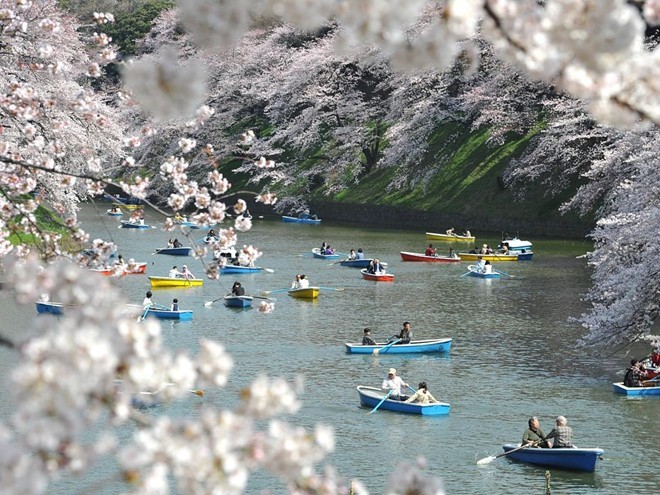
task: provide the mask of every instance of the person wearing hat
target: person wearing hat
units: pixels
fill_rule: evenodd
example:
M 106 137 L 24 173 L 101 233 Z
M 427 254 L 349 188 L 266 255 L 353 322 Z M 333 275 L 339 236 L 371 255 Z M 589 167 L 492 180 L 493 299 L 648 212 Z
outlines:
M 196 278 L 190 271 L 187 267 L 187 265 L 183 265 L 182 267 L 181 276 L 182 278 L 189 279 L 194 279 Z
M 362 343 L 362 345 L 377 345 L 377 344 L 371 337 L 371 332 L 370 328 L 366 327 L 363 332 L 364 333 Z
M 480 254 L 488 254 L 488 246 L 487 244 L 483 244 L 481 249 Z
M 405 401 L 409 397 L 402 393 L 402 387 L 408 388 L 410 386 L 402 380 L 396 373 L 396 369 L 390 368 L 387 375 L 383 381 L 381 385 L 381 390 L 385 391 L 390 393 L 388 398 L 394 400 Z
M 550 439 L 554 439 L 552 443 L 552 448 L 573 448 L 572 439 L 572 429 L 567 424 L 567 419 L 563 416 L 558 416 L 556 419 L 556 426 L 545 438 L 546 440 Z

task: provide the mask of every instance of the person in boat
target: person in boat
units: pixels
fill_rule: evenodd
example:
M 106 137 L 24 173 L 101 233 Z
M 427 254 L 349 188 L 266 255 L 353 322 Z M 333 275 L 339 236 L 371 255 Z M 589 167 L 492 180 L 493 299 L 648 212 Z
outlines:
M 425 252 L 425 256 L 437 256 L 437 252 L 436 249 L 434 249 L 432 244 L 429 244 Z
M 296 277 L 293 283 L 291 288 L 294 289 L 301 289 L 309 287 L 309 282 L 306 278 L 304 274 L 296 274 Z
M 145 309 L 154 305 L 154 304 L 151 298 L 152 298 L 152 292 L 150 291 L 148 291 L 143 301 L 142 305 Z
M 391 392 L 388 398 L 392 400 L 404 401 L 408 399 L 408 396 L 402 393 L 402 387 L 406 389 L 409 385 L 403 381 L 403 379 L 396 374 L 396 369 L 390 368 L 387 375 L 384 379 L 381 385 L 381 389 L 385 392 Z
M 627 367 L 623 382 L 624 386 L 629 387 L 644 387 L 643 381 L 648 379 L 648 372 L 642 368 L 640 362 L 636 359 L 632 358 L 631 361 L 631 365 L 628 369 Z
M 549 446 L 547 441 L 545 441 L 545 434 L 540 425 L 539 421 L 537 417 L 531 417 L 528 421 L 528 427 L 523 434 L 521 445 L 528 445 L 532 447 L 547 447 Z
M 423 381 L 418 384 L 418 390 L 404 402 L 408 403 L 413 403 L 424 404 L 439 403 L 428 390 L 426 382 Z
M 244 212 L 243 213 L 243 217 L 247 219 L 251 219 L 252 217 L 252 216 L 247 208 L 246 208 Z
M 483 273 L 485 270 L 485 263 L 481 256 L 477 256 L 477 261 L 475 265 L 475 270 L 481 273 Z
M 175 238 L 172 244 L 173 249 L 174 248 L 178 248 L 183 247 L 183 246 L 178 239 L 179 238 Z
M 470 231 L 466 229 L 463 235 L 463 236 L 467 237 L 471 237 L 471 235 Z
M 306 210 L 301 211 L 298 216 L 299 219 L 306 219 L 310 217 L 310 213 L 309 210 L 305 209 Z
M 508 242 L 504 242 L 501 246 L 500 251 L 500 253 L 506 255 L 510 254 L 509 249 L 509 244 Z
M 187 267 L 188 266 L 184 265 L 183 264 L 182 269 L 180 276 L 181 278 L 190 279 L 194 279 L 196 278 Z
M 309 286 L 309 281 L 304 274 L 301 274 L 300 276 L 300 280 L 299 282 L 300 288 L 308 288 Z
M 171 278 L 179 278 L 182 276 L 181 272 L 179 272 L 178 268 L 175 264 L 169 272 L 168 277 Z
M 320 248 L 320 254 L 326 254 L 326 252 L 328 245 L 326 242 L 323 242 Z
M 117 206 L 113 206 L 110 211 L 112 212 L 110 213 L 121 213 L 121 209 Z
M 181 216 L 177 211 L 174 216 L 174 221 L 179 223 L 184 221 L 185 220 L 183 216 Z
M 487 274 L 491 274 L 492 272 L 492 266 L 490 261 L 488 260 L 484 262 L 483 273 Z
M 115 265 L 125 265 L 125 262 L 122 255 L 118 255 L 117 260 L 116 259 Z
M 362 247 L 358 248 L 356 255 L 356 259 L 360 260 L 364 259 L 364 255 Z
M 174 243 L 173 239 L 170 238 L 167 243 L 167 248 L 169 249 L 174 248 Z
M 480 250 L 480 254 L 488 254 L 488 246 L 487 244 L 483 244 Z
M 179 311 L 179 303 L 178 298 L 174 298 L 170 309 L 172 310 L 170 311 Z
M 567 419 L 563 416 L 558 416 L 556 419 L 556 426 L 545 438 L 545 440 L 553 439 L 552 444 L 552 448 L 573 448 L 572 439 L 572 429 L 567 424 Z
M 349 251 L 349 255 L 347 259 L 348 260 L 350 261 L 358 259 L 356 253 L 354 249 L 352 249 Z
M 453 236 L 455 235 L 455 230 L 452 226 L 452 228 L 446 230 L 446 235 Z
M 364 329 L 363 334 L 362 345 L 377 345 L 377 344 L 373 339 L 371 336 L 371 329 L 367 327 L 365 328 Z
M 236 296 L 241 296 L 245 295 L 245 291 L 240 282 L 236 281 L 235 281 L 232 287 L 231 294 L 231 295 Z
M 458 258 L 458 256 L 455 252 L 455 251 L 451 246 L 449 249 L 448 257 L 454 259 Z
M 476 246 L 474 248 L 469 251 L 468 252 L 468 253 L 473 254 L 479 254 L 480 252 L 479 248 L 480 247 Z
M 411 325 L 409 321 L 405 321 L 402 328 L 397 337 L 400 341 L 399 340 L 398 344 L 409 344 L 412 339 L 412 334 Z

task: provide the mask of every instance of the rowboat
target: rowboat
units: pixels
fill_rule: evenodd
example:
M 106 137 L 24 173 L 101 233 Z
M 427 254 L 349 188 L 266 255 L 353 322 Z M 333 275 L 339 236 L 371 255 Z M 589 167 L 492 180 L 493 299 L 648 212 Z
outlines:
M 147 229 L 151 228 L 151 226 L 146 224 L 137 223 L 129 221 L 121 220 L 121 228 L 142 229 Z
M 500 247 L 506 244 L 511 251 L 532 251 L 533 246 L 531 242 L 521 240 L 517 237 L 509 239 L 503 239 L 500 245 Z
M 516 252 L 518 256 L 518 261 L 524 261 L 531 260 L 533 256 L 533 252 L 531 251 L 521 250 L 523 251 L 520 251 Z
M 459 262 L 462 260 L 458 257 L 432 256 L 428 256 L 424 254 L 420 253 L 406 252 L 400 252 L 401 257 L 403 261 L 424 262 Z
M 500 272 L 493 270 L 490 272 L 482 272 L 477 269 L 475 265 L 468 265 L 468 271 L 469 275 L 474 277 L 490 279 L 496 278 L 500 278 L 501 276 Z
M 356 354 L 374 354 L 374 350 L 379 349 L 379 355 L 385 354 L 420 353 L 445 352 L 449 352 L 451 347 L 452 338 L 414 340 L 407 344 L 397 344 L 389 346 L 385 343 L 378 343 L 375 345 L 363 345 L 360 343 L 345 343 L 347 353 Z
M 324 259 L 335 259 L 340 257 L 340 254 L 334 253 L 336 254 L 322 254 L 320 248 L 313 248 L 312 251 L 313 256 L 317 258 Z
M 293 289 L 289 289 L 288 292 L 289 295 L 295 298 L 306 299 L 313 299 L 317 298 L 320 292 L 320 287 L 309 287 L 307 288 Z
M 316 218 L 316 219 L 310 217 L 302 218 L 287 216 L 283 215 L 282 219 L 284 222 L 293 223 L 316 224 L 320 224 L 321 223 L 321 219 Z
M 604 454 L 604 450 L 599 448 L 524 448 L 511 453 L 507 457 L 526 463 L 544 466 L 561 468 L 565 469 L 588 472 L 594 472 L 598 458 Z M 520 444 L 505 444 L 503 447 L 505 453 L 520 447 Z
M 352 259 L 354 260 L 345 259 L 338 263 L 342 266 L 356 268 L 367 268 L 372 260 L 373 259 Z M 380 263 L 385 266 L 387 264 L 382 262 Z
M 628 387 L 622 384 L 623 382 L 613 383 L 614 391 L 619 394 L 630 396 L 641 396 L 660 395 L 660 382 L 658 382 L 658 386 L 648 387 L 650 386 L 642 387 Z
M 190 256 L 192 252 L 192 247 L 173 247 L 171 248 L 162 248 L 156 249 L 155 254 L 161 254 L 175 256 Z
M 367 268 L 360 270 L 361 274 L 364 279 L 373 281 L 382 282 L 394 282 L 394 275 L 389 273 L 381 272 L 373 273 L 369 273 Z
M 223 298 L 225 306 L 231 307 L 242 308 L 251 307 L 253 299 L 253 296 L 244 295 L 240 296 L 232 295 L 228 295 Z
M 111 216 L 115 216 L 120 217 L 118 216 L 123 216 L 123 212 L 119 211 L 115 211 L 112 209 L 107 209 L 106 212 L 107 215 Z
M 169 287 L 184 287 L 203 286 L 203 279 L 192 278 L 188 279 L 182 278 L 158 277 L 150 276 L 148 278 L 152 287 L 156 288 Z
M 147 266 L 147 262 L 133 263 L 129 263 L 124 266 L 124 274 L 142 274 L 146 273 Z
M 108 276 L 110 276 L 116 273 L 118 276 L 120 273 L 119 271 L 115 272 L 115 268 L 111 268 L 109 267 L 107 268 L 90 268 L 89 271 L 97 273 L 101 275 Z
M 39 302 L 36 302 L 36 309 L 38 314 L 44 314 L 63 315 L 63 307 L 62 303 L 48 302 L 43 301 Z
M 429 404 L 409 403 L 401 401 L 392 400 L 388 398 L 383 401 L 378 410 L 385 410 L 402 413 L 424 415 L 447 415 L 450 411 L 450 404 L 441 402 Z M 386 395 L 381 389 L 367 386 L 357 386 L 357 390 L 360 398 L 361 405 L 373 408 L 379 404 Z
M 254 273 L 259 272 L 264 269 L 261 267 L 254 267 L 238 265 L 234 265 L 228 264 L 230 265 L 221 266 L 220 270 L 222 274 L 235 274 Z
M 191 320 L 193 315 L 193 310 L 182 310 L 174 311 L 170 310 L 153 308 L 149 308 L 149 309 L 146 313 L 147 317 L 151 316 L 160 319 L 168 319 L 187 320 Z
M 496 261 L 500 262 L 507 261 L 518 261 L 518 253 L 504 254 L 489 254 L 467 253 L 457 253 L 461 261 L 476 261 L 480 258 L 486 261 Z
M 426 236 L 427 240 L 458 242 L 475 242 L 475 236 L 468 236 L 453 234 L 444 234 L 438 233 L 426 232 Z

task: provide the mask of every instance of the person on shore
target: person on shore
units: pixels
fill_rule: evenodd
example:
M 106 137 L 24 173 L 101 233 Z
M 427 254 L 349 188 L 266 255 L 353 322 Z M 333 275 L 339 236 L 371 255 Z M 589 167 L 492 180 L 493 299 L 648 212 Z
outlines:
M 422 404 L 439 403 L 428 390 L 426 382 L 423 381 L 419 383 L 417 391 L 404 402 L 408 403 L 415 403 Z
M 572 429 L 567 424 L 567 419 L 563 416 L 558 416 L 556 419 L 556 426 L 545 438 L 546 440 L 553 439 L 552 448 L 573 448 L 572 439 Z
M 363 332 L 364 333 L 362 341 L 362 345 L 377 345 L 377 343 L 373 340 L 371 336 L 371 332 L 370 328 L 366 327 Z
M 531 417 L 528 421 L 528 427 L 523 434 L 521 445 L 529 445 L 533 447 L 548 447 L 548 444 L 545 440 L 545 434 L 540 425 L 539 421 L 537 417 Z
M 404 401 L 409 397 L 402 393 L 402 388 L 406 388 L 410 386 L 402 380 L 404 379 L 396 375 L 396 369 L 390 368 L 387 375 L 384 379 L 381 385 L 381 390 L 386 392 L 390 392 L 389 399 L 393 400 Z
M 232 287 L 231 294 L 232 295 L 237 296 L 241 296 L 245 295 L 245 291 L 240 282 L 236 281 L 235 281 Z
M 432 244 L 429 244 L 425 252 L 425 256 L 436 256 L 437 254 L 437 253 L 436 249 L 434 249 Z

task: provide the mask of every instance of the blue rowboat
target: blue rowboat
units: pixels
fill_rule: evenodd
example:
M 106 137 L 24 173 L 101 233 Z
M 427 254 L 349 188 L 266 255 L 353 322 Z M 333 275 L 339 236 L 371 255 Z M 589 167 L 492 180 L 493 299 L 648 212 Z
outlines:
M 152 316 L 161 319 L 169 319 L 188 320 L 192 320 L 193 310 L 184 310 L 174 311 L 170 310 L 153 308 L 149 308 L 149 309 L 146 315 L 147 317 Z
M 430 404 L 408 403 L 389 399 L 381 400 L 387 395 L 381 389 L 367 386 L 358 386 L 357 389 L 360 399 L 361 405 L 372 408 L 376 406 L 382 401 L 379 410 L 385 410 L 409 414 L 426 415 L 447 415 L 450 411 L 450 404 L 441 402 Z
M 518 261 L 524 261 L 531 260 L 533 256 L 533 252 L 524 249 L 522 250 L 517 252 L 518 256 Z
M 614 391 L 619 394 L 630 396 L 643 396 L 660 395 L 660 387 L 660 382 L 656 382 L 659 386 L 649 387 L 650 386 L 642 387 L 629 387 L 625 386 L 622 382 L 614 383 L 613 384 Z
M 322 254 L 320 248 L 314 248 L 313 247 L 312 252 L 313 257 L 323 259 L 336 259 L 340 257 L 340 254 L 337 253 L 333 254 Z
M 108 209 L 107 211 L 106 209 L 106 214 L 110 216 L 116 216 L 118 217 L 123 216 L 123 212 L 121 211 L 113 211 L 112 209 Z
M 178 247 L 176 248 L 164 248 L 156 249 L 155 254 L 161 254 L 175 256 L 190 256 L 192 253 L 192 247 Z
M 236 265 L 225 265 L 220 268 L 221 274 L 235 274 L 254 273 L 262 271 L 262 267 L 255 267 Z
M 375 345 L 363 345 L 360 343 L 345 343 L 347 353 L 358 354 L 373 354 L 376 349 L 380 350 L 387 346 L 385 350 L 379 351 L 379 355 L 388 354 L 419 353 L 449 352 L 451 347 L 452 338 L 414 340 L 407 344 L 397 344 L 389 346 L 385 343 L 379 343 Z
M 542 466 L 553 467 L 571 470 L 589 472 L 594 472 L 598 458 L 604 454 L 604 450 L 599 448 L 524 448 L 511 453 L 507 457 L 523 462 Z M 505 453 L 520 447 L 520 444 L 505 444 L 503 447 Z
M 315 224 L 319 224 L 321 223 L 321 219 L 309 217 L 301 218 L 282 215 L 282 219 L 284 222 L 293 223 Z
M 501 274 L 495 270 L 493 270 L 489 273 L 482 272 L 476 269 L 476 265 L 468 265 L 468 274 L 474 277 L 490 279 L 496 278 L 500 278 Z
M 36 302 L 36 307 L 38 314 L 46 314 L 63 315 L 63 307 L 62 303 L 46 302 Z
M 150 225 L 131 222 L 129 221 L 121 220 L 121 228 L 142 229 L 148 229 L 152 227 Z
M 224 303 L 227 307 L 244 308 L 251 307 L 253 298 L 253 296 L 244 295 L 240 296 L 228 295 L 223 298 L 224 299 Z

